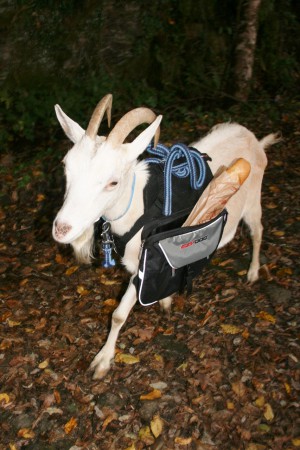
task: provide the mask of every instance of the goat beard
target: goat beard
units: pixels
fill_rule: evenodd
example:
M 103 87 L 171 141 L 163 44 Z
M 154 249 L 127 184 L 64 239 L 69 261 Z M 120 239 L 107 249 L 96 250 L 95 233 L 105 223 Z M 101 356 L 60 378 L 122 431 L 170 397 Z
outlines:
M 71 245 L 74 251 L 76 259 L 80 263 L 86 264 L 90 264 L 93 256 L 94 233 L 94 227 L 93 225 L 87 229 L 76 239 L 71 243 Z

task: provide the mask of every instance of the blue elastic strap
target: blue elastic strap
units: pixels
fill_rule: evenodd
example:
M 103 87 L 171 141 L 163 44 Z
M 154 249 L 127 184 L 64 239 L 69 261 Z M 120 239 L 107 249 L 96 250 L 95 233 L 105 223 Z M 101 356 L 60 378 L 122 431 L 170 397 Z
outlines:
M 163 214 L 167 216 L 172 214 L 172 174 L 182 179 L 190 175 L 190 184 L 191 188 L 197 190 L 201 188 L 206 178 L 206 165 L 201 154 L 197 150 L 190 148 L 183 144 L 178 143 L 169 148 L 159 143 L 154 149 L 151 144 L 147 148 L 147 152 L 155 156 L 146 159 L 146 163 L 164 164 L 164 205 Z M 175 165 L 175 161 L 184 157 L 186 161 Z

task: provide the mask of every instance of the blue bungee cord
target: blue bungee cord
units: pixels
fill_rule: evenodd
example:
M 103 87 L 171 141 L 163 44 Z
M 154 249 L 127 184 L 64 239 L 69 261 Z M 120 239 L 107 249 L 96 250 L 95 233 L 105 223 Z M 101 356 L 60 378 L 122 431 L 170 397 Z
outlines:
M 190 175 L 190 185 L 192 189 L 197 190 L 202 187 L 206 177 L 206 165 L 200 152 L 192 148 L 180 143 L 174 144 L 171 148 L 159 143 L 154 149 L 151 144 L 147 148 L 147 152 L 154 156 L 146 159 L 146 163 L 164 164 L 164 203 L 163 214 L 166 216 L 171 215 L 172 211 L 172 174 L 182 179 Z M 185 157 L 185 161 L 175 165 L 175 161 Z

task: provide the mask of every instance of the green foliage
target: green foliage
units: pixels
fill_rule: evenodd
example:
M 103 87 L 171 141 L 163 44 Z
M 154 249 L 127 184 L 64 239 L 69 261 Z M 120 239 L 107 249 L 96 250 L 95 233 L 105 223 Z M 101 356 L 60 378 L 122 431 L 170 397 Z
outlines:
M 200 115 L 205 111 L 214 110 L 226 97 L 233 47 L 241 1 L 224 0 L 221 8 L 219 0 L 167 0 L 140 2 L 136 0 L 107 0 L 95 1 L 19 0 L 7 3 L 2 9 L 1 25 L 7 36 L 0 45 L 0 50 L 4 64 L 0 87 L 0 105 L 2 113 L 0 128 L 0 147 L 4 149 L 14 144 L 26 141 L 33 143 L 40 138 L 47 142 L 50 137 L 61 136 L 53 110 L 54 103 L 59 103 L 68 114 L 85 126 L 94 106 L 100 98 L 108 92 L 114 93 L 114 111 L 115 119 L 129 109 L 143 104 L 163 113 L 170 119 Z M 263 0 L 259 20 L 259 30 L 251 101 L 263 96 L 274 98 L 278 94 L 292 94 L 298 90 L 299 78 L 300 31 L 298 17 L 300 8 L 291 0 Z

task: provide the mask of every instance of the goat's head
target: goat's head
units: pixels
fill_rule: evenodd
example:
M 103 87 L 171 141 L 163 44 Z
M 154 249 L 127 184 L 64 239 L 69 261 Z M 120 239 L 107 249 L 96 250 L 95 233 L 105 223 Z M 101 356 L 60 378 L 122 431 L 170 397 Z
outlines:
M 103 215 L 113 207 L 122 196 L 125 189 L 131 181 L 137 158 L 145 149 L 155 134 L 155 140 L 158 140 L 161 116 L 157 117 L 152 111 L 146 108 L 138 108 L 129 112 L 122 117 L 110 133 L 107 138 L 96 135 L 104 114 L 107 110 L 108 122 L 110 122 L 112 97 L 109 93 L 99 102 L 85 131 L 65 114 L 57 104 L 55 108 L 58 119 L 63 129 L 74 145 L 64 158 L 66 181 L 66 189 L 64 203 L 56 217 L 53 226 L 53 238 L 62 243 L 71 243 L 79 238 Z M 123 143 L 132 130 L 142 123 L 151 124 L 130 143 Z

